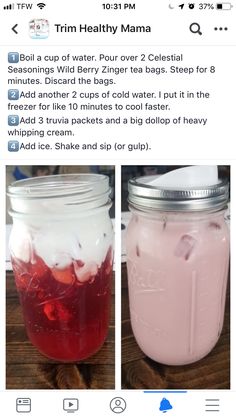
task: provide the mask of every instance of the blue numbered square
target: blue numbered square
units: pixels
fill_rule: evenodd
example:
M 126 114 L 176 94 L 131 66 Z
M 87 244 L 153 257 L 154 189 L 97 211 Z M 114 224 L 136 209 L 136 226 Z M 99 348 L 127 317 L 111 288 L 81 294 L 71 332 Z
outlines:
M 19 142 L 15 140 L 12 140 L 8 141 L 8 151 L 11 152 L 18 152 L 19 150 Z
M 15 126 L 19 125 L 19 116 L 17 115 L 9 115 L 8 118 L 8 125 L 11 126 Z
M 19 90 L 15 89 L 9 89 L 8 92 L 8 99 L 11 100 L 18 100 L 19 98 Z
M 19 61 L 19 53 L 17 52 L 9 52 L 8 55 L 8 62 L 14 64 L 14 63 L 18 63 Z

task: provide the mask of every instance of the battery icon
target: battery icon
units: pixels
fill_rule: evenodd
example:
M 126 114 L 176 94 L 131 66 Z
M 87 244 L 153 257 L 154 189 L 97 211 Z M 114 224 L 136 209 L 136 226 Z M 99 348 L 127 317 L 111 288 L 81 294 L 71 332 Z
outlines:
M 224 3 L 217 3 L 216 5 L 216 9 L 219 10 L 230 10 L 234 7 L 233 6 L 231 3 L 227 2 L 222 2 Z

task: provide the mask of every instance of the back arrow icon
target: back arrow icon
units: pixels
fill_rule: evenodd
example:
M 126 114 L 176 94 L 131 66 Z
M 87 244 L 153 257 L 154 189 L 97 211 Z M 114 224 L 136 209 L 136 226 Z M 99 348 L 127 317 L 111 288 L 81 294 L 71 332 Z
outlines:
M 17 34 L 18 34 L 17 30 L 16 29 L 18 25 L 19 24 L 16 24 L 11 28 L 14 33 Z

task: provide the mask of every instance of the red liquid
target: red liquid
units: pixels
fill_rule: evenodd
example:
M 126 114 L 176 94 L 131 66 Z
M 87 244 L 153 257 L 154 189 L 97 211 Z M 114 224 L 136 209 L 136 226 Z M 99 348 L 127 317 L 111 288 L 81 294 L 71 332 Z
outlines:
M 42 259 L 35 255 L 35 264 L 25 263 L 17 259 L 12 259 L 13 269 L 22 307 L 26 327 L 29 338 L 33 345 L 42 353 L 48 357 L 65 362 L 78 361 L 86 358 L 98 351 L 104 342 L 108 330 L 110 310 L 112 267 L 112 251 L 110 247 L 104 261 L 95 275 L 86 276 L 86 282 L 79 282 L 75 274 L 74 265 L 78 274 L 78 267 L 83 267 L 83 262 L 78 261 L 63 270 L 49 269 L 45 264 Z

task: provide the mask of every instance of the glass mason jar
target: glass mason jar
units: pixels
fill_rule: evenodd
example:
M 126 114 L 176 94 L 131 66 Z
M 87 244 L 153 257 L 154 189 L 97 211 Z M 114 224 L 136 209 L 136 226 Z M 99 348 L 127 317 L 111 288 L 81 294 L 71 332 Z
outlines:
M 157 362 L 170 365 L 182 365 L 191 363 L 201 359 L 209 353 L 219 338 L 223 325 L 229 258 L 229 231 L 224 219 L 224 214 L 228 196 L 228 184 L 221 182 L 215 186 L 177 190 L 165 189 L 148 186 L 147 182 L 151 177 L 143 177 L 129 181 L 129 202 L 132 218 L 128 227 L 126 241 L 129 299 L 132 329 L 138 344 L 144 353 Z
M 61 361 L 69 362 L 83 360 L 98 351 L 103 344 L 108 332 L 112 283 L 113 233 L 109 212 L 110 205 L 109 194 L 109 181 L 107 176 L 90 174 L 78 174 L 32 178 L 15 182 L 9 186 L 8 194 L 10 198 L 13 227 L 10 238 L 10 248 L 13 270 L 23 312 L 25 324 L 29 339 L 36 348 L 47 357 Z

